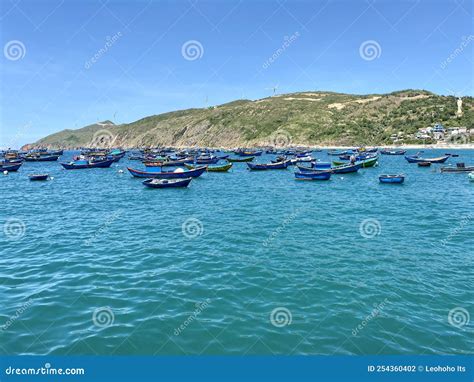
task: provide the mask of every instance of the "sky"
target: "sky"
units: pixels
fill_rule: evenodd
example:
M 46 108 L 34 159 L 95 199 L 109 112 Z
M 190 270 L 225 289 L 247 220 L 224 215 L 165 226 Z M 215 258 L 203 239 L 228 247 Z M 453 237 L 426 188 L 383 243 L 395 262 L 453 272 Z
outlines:
M 456 0 L 359 0 L 286 1 L 282 0 L 232 1 L 76 0 L 0 0 L 0 43 L 4 50 L 0 60 L 0 147 L 17 147 L 63 129 L 76 129 L 99 121 L 110 120 L 116 123 L 128 123 L 150 115 L 194 107 L 206 107 L 244 98 L 257 99 L 277 94 L 319 90 L 361 94 L 382 93 L 411 88 L 459 96 L 474 95 L 474 37 L 472 1 Z

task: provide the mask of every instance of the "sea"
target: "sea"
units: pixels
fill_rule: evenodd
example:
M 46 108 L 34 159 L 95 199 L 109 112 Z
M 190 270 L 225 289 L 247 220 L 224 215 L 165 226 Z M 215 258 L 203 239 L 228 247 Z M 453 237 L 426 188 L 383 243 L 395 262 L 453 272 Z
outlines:
M 403 156 L 380 155 L 377 167 L 362 169 L 357 173 L 333 175 L 329 181 L 295 181 L 293 170 L 249 171 L 245 163 L 235 163 L 229 173 L 206 172 L 184 189 L 150 189 L 129 174 L 126 167 L 143 168 L 141 163 L 124 158 L 107 169 L 63 170 L 58 162 L 24 163 L 18 172 L 0 176 L 2 195 L 0 221 L 0 355 L 355 355 L 472 354 L 474 347 L 474 182 L 470 182 L 466 173 L 441 174 L 437 163 L 426 169 L 407 163 Z M 474 150 L 424 150 L 423 157 L 436 157 L 448 152 L 460 155 L 449 159 L 446 164 L 474 165 Z M 404 185 L 379 184 L 379 174 L 406 174 Z M 51 179 L 44 182 L 29 181 L 27 174 L 49 172 Z M 325 150 L 312 154 L 323 161 L 335 160 Z M 58 161 L 69 161 L 77 152 L 67 151 Z M 268 162 L 275 157 L 265 153 L 258 161 Z

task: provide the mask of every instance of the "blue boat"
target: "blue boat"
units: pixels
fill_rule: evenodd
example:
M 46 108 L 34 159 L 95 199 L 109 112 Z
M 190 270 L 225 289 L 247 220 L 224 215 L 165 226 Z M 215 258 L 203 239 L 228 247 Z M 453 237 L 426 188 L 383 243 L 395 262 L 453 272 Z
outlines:
M 295 172 L 295 179 L 300 180 L 329 180 L 331 176 L 331 171 L 320 171 L 318 172 Z
M 114 161 L 114 159 L 108 159 L 97 161 L 93 161 L 84 159 L 84 160 L 80 159 L 82 160 L 75 160 L 71 162 L 67 163 L 61 163 L 62 166 L 67 170 L 79 169 L 98 168 L 107 168 L 111 166 Z
M 50 174 L 30 174 L 28 176 L 31 181 L 44 181 L 48 179 L 49 175 Z
M 313 167 L 309 167 L 297 164 L 297 168 L 298 168 L 300 172 L 305 173 L 309 173 L 320 172 L 323 170 Z M 323 169 L 325 170 L 329 169 L 327 168 Z
M 141 183 L 147 187 L 152 188 L 178 188 L 187 187 L 191 181 L 192 179 L 190 176 L 189 178 L 179 179 L 148 179 Z
M 185 170 L 170 172 L 165 172 L 161 171 L 159 172 L 147 171 L 143 171 L 127 167 L 128 171 L 135 177 L 142 178 L 147 178 L 170 179 L 178 179 L 189 178 L 189 177 L 193 178 L 201 176 L 206 170 L 208 166 L 203 166 L 190 170 Z
M 18 163 L 12 164 L 4 163 L 6 164 L 0 164 L 0 171 L 4 171 L 13 172 L 17 171 L 22 165 L 22 163 Z
M 401 174 L 392 175 L 386 174 L 382 175 L 380 175 L 379 178 L 380 183 L 387 183 L 400 184 L 404 182 L 405 178 L 405 176 Z
M 358 162 L 360 163 L 350 164 L 338 166 L 331 168 L 331 171 L 335 174 L 340 174 L 357 172 L 362 166 L 362 163 Z
M 290 162 L 291 161 L 287 160 L 285 161 L 274 163 L 261 164 L 253 163 L 246 163 L 249 169 L 252 170 L 262 170 L 281 169 L 285 169 L 289 166 Z
M 404 155 L 406 152 L 406 150 L 392 150 L 394 151 L 386 150 L 381 150 L 380 153 L 384 155 Z
M 410 163 L 428 162 L 433 163 L 444 163 L 450 156 L 448 155 L 440 157 L 434 158 L 423 158 L 417 155 L 413 155 L 411 156 L 405 156 L 405 159 Z

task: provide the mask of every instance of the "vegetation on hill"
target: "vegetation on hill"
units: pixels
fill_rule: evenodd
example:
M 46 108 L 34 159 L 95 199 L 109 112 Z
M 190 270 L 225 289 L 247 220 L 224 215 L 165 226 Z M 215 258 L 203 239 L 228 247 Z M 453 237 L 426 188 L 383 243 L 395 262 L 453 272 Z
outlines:
M 218 106 L 202 109 L 189 109 L 150 116 L 128 124 L 115 125 L 109 121 L 91 125 L 77 130 L 64 130 L 41 139 L 28 147 L 58 147 L 69 148 L 106 145 L 129 147 L 148 146 L 190 146 L 231 147 L 265 145 L 285 146 L 290 145 L 373 145 L 390 144 L 392 134 L 404 133 L 404 143 L 415 143 L 413 136 L 418 129 L 440 123 L 446 126 L 462 126 L 474 130 L 474 97 L 463 97 L 463 117 L 456 117 L 457 105 L 455 96 L 440 96 L 424 90 L 404 90 L 386 94 L 354 95 L 320 91 L 283 94 L 254 101 L 238 100 Z

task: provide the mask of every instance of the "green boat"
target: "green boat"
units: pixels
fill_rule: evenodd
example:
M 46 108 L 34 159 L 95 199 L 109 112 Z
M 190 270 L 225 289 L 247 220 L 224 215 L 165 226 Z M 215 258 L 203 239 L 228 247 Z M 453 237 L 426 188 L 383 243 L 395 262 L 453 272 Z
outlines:
M 230 157 L 226 159 L 230 162 L 252 162 L 255 157 L 253 156 L 249 156 L 251 157 L 232 158 Z
M 375 156 L 377 157 L 367 159 L 365 160 L 359 161 L 356 163 L 360 163 L 362 164 L 362 168 L 374 167 L 378 160 L 378 156 Z M 336 166 L 344 165 L 349 163 L 346 161 L 333 161 L 333 164 Z
M 210 172 L 226 172 L 234 165 L 231 163 L 226 163 L 226 164 L 214 166 L 207 166 L 207 171 Z M 185 164 L 185 167 L 191 170 L 195 168 L 195 166 L 191 164 Z

